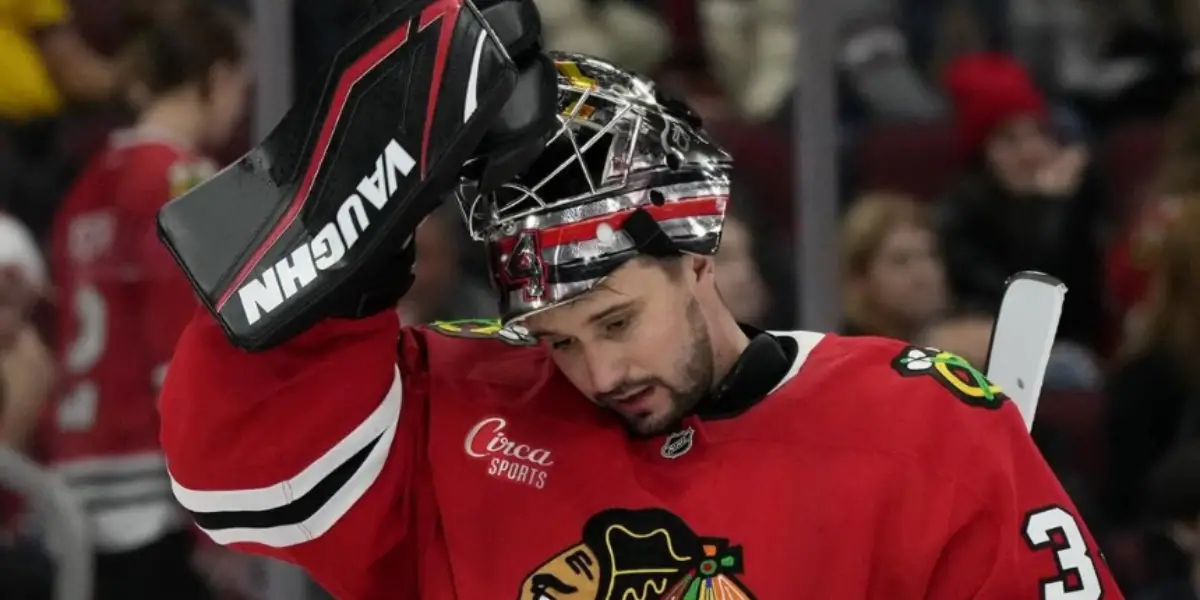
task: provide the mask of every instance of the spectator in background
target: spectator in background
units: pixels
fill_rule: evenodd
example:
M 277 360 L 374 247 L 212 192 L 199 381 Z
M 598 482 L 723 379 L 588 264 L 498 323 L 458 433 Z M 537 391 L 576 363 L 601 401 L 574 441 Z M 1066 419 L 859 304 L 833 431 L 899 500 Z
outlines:
M 804 95 L 796 78 L 799 50 L 795 14 L 797 3 L 789 0 L 702 0 L 698 5 L 706 51 L 716 77 L 742 118 L 755 122 L 772 121 L 786 124 L 792 117 L 791 104 Z M 878 120 L 933 120 L 945 115 L 945 105 L 911 60 L 896 4 L 890 0 L 842 0 L 834 5 L 838 13 L 838 46 L 836 58 L 847 112 L 863 113 L 842 116 Z
M 1130 332 L 1137 327 L 1142 318 L 1140 314 L 1149 286 L 1150 268 L 1149 260 L 1158 254 L 1165 229 L 1178 214 L 1181 202 L 1187 199 L 1200 197 L 1200 120 L 1200 87 L 1180 100 L 1175 107 L 1165 129 L 1165 145 L 1163 159 L 1151 188 L 1140 201 L 1125 230 L 1116 238 L 1109 251 L 1107 259 L 1107 278 L 1108 292 L 1122 321 L 1124 332 Z
M 0 445 L 21 451 L 26 450 L 37 419 L 53 383 L 54 360 L 29 318 L 34 303 L 46 290 L 46 266 L 31 233 L 11 215 L 0 213 Z M 0 597 L 15 600 L 51 600 L 53 590 L 53 563 L 38 546 L 18 535 L 13 526 L 23 509 L 20 499 L 9 495 L 0 488 Z
M 36 301 L 47 292 L 47 277 L 45 263 L 31 233 L 12 216 L 0 213 L 0 444 L 19 450 L 26 449 L 52 385 L 55 366 L 53 358 L 30 319 L 30 314 Z
M 1003 46 L 1032 71 L 1032 75 L 1042 88 L 1053 94 L 1092 95 L 1124 84 L 1121 78 L 1105 77 L 1101 53 L 1110 33 L 1127 24 L 1139 21 L 1137 5 L 1141 0 L 1107 0 L 1102 3 L 1091 0 L 1059 0 L 1055 2 L 1043 2 L 1039 0 L 1015 0 L 1009 3 L 1008 14 L 1010 43 Z
M 1167 537 L 1187 559 L 1188 571 L 1180 576 L 1153 586 L 1143 594 L 1131 596 L 1131 600 L 1200 600 L 1200 442 L 1191 441 L 1176 448 L 1154 467 L 1146 487 L 1146 496 L 1149 516 L 1159 532 Z
M 203 599 L 211 593 L 191 564 L 194 537 L 171 494 L 169 477 L 158 444 L 157 392 L 178 336 L 198 306 L 188 283 L 156 238 L 154 217 L 163 204 L 214 173 L 214 166 L 204 153 L 222 146 L 240 122 L 249 86 L 240 23 L 207 0 L 163 0 L 156 4 L 121 57 L 126 94 L 139 113 L 133 128 L 112 134 L 105 148 L 87 164 L 56 216 L 52 237 L 52 271 L 59 300 L 57 352 L 62 368 L 61 394 L 46 420 L 45 459 L 82 503 L 91 525 L 91 539 L 97 552 L 95 600 Z M 221 583 L 237 580 L 223 570 Z M 228 552 L 206 544 L 205 552 Z
M 583 53 L 609 60 L 633 70 L 651 73 L 665 59 L 670 48 L 669 36 L 665 26 L 654 12 L 644 7 L 643 3 L 627 0 L 542 0 L 537 2 L 542 18 L 543 34 L 546 45 L 550 49 Z M 354 32 L 357 18 L 369 4 L 370 0 L 296 0 L 293 5 L 294 49 L 297 91 L 314 84 L 321 70 Z
M 1197 26 L 1198 6 L 1193 0 L 1074 0 L 1082 9 L 1082 22 L 1077 22 L 1064 40 L 1062 48 L 1070 53 L 1059 53 L 1058 60 L 1046 61 L 1047 51 L 1028 55 L 1043 63 L 1058 63 L 1064 90 L 1090 121 L 1102 130 L 1133 119 L 1158 119 L 1164 117 L 1179 98 L 1194 84 L 1196 68 L 1194 53 L 1200 38 L 1200 30 Z M 1072 40 L 1071 36 L 1089 36 L 1089 40 Z
M 63 191 L 61 184 L 70 168 L 64 159 L 54 153 L 60 114 L 65 105 L 101 102 L 113 98 L 117 85 L 114 64 L 87 45 L 72 24 L 66 0 L 0 0 L 0 147 L 4 147 L 5 168 L 14 171 L 11 181 L 4 182 L 14 193 L 0 199 L 3 208 L 25 222 L 40 239 L 45 236 L 56 201 Z
M 908 196 L 876 192 L 866 194 L 854 202 L 842 221 L 840 259 L 846 324 L 843 330 L 849 334 L 882 336 L 912 341 L 928 326 L 942 316 L 948 304 L 942 260 L 924 207 Z
M 1110 378 L 1108 392 L 1110 407 L 1109 455 L 1110 459 L 1108 513 L 1119 524 L 1130 524 L 1142 516 L 1139 495 L 1146 472 L 1179 441 L 1200 439 L 1200 296 L 1200 203 L 1194 199 L 1182 202 L 1179 214 L 1165 229 L 1157 251 L 1151 259 L 1151 282 L 1143 324 L 1131 335 L 1119 366 Z
M 836 3 L 841 11 L 840 22 L 839 66 L 848 91 L 864 109 L 868 118 L 875 121 L 935 120 L 944 117 L 947 111 L 943 101 L 910 56 L 906 34 L 901 28 L 900 4 L 892 0 L 850 0 Z
M 782 110 L 796 84 L 797 36 L 794 15 L 797 5 L 789 0 L 700 0 L 696 4 L 702 42 L 713 75 L 737 114 L 752 121 L 765 121 L 774 117 Z
M 541 14 L 545 44 L 548 49 L 583 53 L 619 64 L 622 68 L 642 72 L 653 72 L 667 56 L 670 46 L 668 31 L 658 15 L 638 3 L 626 0 L 540 0 L 536 2 Z
M 42 117 L 54 116 L 62 107 L 64 99 L 81 102 L 103 101 L 112 98 L 116 89 L 115 69 L 109 61 L 90 48 L 71 25 L 67 0 L 10 0 L 0 3 L 0 70 L 4 75 L 0 80 L 0 119 L 11 124 L 20 124 Z
M 946 83 L 952 98 L 958 151 L 968 167 L 964 176 L 939 203 L 937 227 L 952 290 L 960 311 L 991 315 L 997 312 L 1009 276 L 1023 270 L 1039 270 L 1061 278 L 1069 289 L 1059 335 L 1094 349 L 1104 317 L 1100 268 L 1102 199 L 1086 148 L 1061 144 L 1053 132 L 1044 98 L 1022 67 L 1008 57 L 996 54 L 975 54 L 958 59 L 947 68 Z

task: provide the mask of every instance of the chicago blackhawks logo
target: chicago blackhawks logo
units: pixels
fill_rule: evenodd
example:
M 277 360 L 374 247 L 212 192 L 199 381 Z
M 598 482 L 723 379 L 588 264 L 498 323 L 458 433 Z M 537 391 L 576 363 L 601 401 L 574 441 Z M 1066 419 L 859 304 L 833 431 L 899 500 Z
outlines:
M 168 174 L 169 192 L 172 199 L 183 195 L 216 174 L 216 168 L 212 163 L 204 160 L 190 162 L 178 162 L 169 167 Z
M 432 329 L 447 336 L 483 339 L 496 339 L 512 345 L 525 346 L 536 344 L 536 340 L 522 327 L 518 325 L 503 326 L 498 319 L 469 319 L 467 320 L 445 321 L 436 321 L 428 325 Z
M 755 600 L 754 596 L 737 577 L 743 572 L 742 549 L 725 539 L 700 537 L 678 517 L 662 509 L 610 509 L 597 514 L 584 523 L 582 541 L 565 549 L 535 569 L 523 582 L 518 596 L 518 600 Z
M 909 345 L 891 363 L 892 368 L 903 377 L 930 376 L 956 397 L 968 405 L 990 409 L 999 409 L 1008 398 L 999 387 L 988 380 L 985 375 L 959 356 L 932 348 L 921 348 Z

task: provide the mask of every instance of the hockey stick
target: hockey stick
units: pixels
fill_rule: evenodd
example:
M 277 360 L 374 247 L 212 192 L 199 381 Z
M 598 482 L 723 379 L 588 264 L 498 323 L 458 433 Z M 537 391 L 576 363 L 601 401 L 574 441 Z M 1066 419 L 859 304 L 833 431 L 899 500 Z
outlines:
M 1044 273 L 1025 271 L 1012 276 L 1006 283 L 1006 290 L 992 332 L 986 369 L 988 379 L 1005 391 L 1019 409 L 1028 429 L 1032 429 L 1039 397 L 1057 330 L 1067 289 L 1061 281 Z

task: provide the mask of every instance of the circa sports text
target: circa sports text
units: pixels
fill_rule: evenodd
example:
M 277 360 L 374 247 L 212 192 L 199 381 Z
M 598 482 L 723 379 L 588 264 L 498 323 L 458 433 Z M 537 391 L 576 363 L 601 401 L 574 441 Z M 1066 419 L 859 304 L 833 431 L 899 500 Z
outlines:
M 469 457 L 480 459 L 489 459 L 488 474 L 495 477 L 532 486 L 538 489 L 544 488 L 546 483 L 548 468 L 554 464 L 550 450 L 530 446 L 509 438 L 504 431 L 508 423 L 503 417 L 490 417 L 482 420 L 469 430 L 464 442 L 464 450 Z

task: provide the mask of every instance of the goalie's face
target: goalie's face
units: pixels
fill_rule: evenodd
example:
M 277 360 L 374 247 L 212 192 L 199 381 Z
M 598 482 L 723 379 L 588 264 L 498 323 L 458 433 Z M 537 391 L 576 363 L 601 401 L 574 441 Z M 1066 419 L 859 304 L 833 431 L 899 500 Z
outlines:
M 714 356 L 707 316 L 718 309 L 711 258 L 688 256 L 669 261 L 641 258 L 622 265 L 600 284 L 571 303 L 531 316 L 524 325 L 541 340 L 564 375 L 593 402 L 617 413 L 634 435 L 655 435 L 667 431 L 708 393 L 714 382 Z

